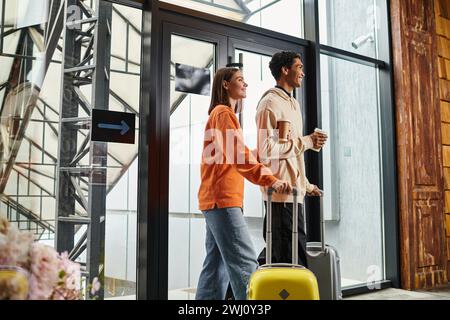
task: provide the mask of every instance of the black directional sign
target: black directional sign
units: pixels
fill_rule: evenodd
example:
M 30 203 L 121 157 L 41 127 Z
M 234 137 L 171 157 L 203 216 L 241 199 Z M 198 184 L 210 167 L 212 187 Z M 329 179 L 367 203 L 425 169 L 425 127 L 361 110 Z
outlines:
M 110 110 L 92 109 L 92 118 L 91 141 L 114 142 L 131 144 L 135 144 L 135 119 L 136 115 L 132 113 L 109 111 Z

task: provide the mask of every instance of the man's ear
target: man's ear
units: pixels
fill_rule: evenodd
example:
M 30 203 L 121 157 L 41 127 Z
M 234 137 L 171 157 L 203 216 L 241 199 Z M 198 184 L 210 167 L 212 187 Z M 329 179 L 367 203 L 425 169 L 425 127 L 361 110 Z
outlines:
M 281 69 L 282 73 L 285 75 L 287 75 L 289 72 L 289 68 L 288 68 L 285 66 L 284 65 Z

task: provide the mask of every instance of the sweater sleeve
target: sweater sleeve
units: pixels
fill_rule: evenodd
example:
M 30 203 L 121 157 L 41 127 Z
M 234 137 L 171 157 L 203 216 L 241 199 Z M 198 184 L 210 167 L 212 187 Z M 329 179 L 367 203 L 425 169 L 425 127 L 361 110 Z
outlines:
M 313 191 L 314 190 L 313 183 L 312 185 L 306 177 L 305 176 L 306 180 L 306 192 L 309 193 Z
M 244 143 L 243 136 L 237 117 L 233 114 L 229 112 L 220 112 L 217 117 L 217 123 L 216 127 L 221 132 L 224 150 L 221 151 L 224 155 L 224 159 L 227 164 L 232 164 L 241 175 L 252 183 L 262 186 L 272 186 L 278 179 L 274 176 L 270 169 L 257 161 L 257 159 Z
M 294 158 L 299 156 L 299 155 L 313 146 L 312 139 L 308 136 L 301 137 L 294 139 L 292 139 L 285 143 L 280 143 L 276 134 L 277 122 L 275 115 L 269 110 L 261 106 L 261 111 L 257 112 L 256 119 L 258 130 L 258 147 L 259 155 L 262 160 L 273 160 Z

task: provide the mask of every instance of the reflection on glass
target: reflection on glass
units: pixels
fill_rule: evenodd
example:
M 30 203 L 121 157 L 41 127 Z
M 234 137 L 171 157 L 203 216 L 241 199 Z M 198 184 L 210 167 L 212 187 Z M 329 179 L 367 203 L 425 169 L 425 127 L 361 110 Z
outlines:
M 378 54 L 377 50 L 380 33 L 380 27 L 388 22 L 381 20 L 381 11 L 383 7 L 380 0 L 319 0 L 320 43 L 324 44 L 371 57 L 376 58 Z
M 215 45 L 210 43 L 175 35 L 171 35 L 171 42 L 170 107 L 170 160 L 169 187 L 169 299 L 193 299 L 205 254 L 204 242 L 206 233 L 204 218 L 198 208 L 197 194 L 200 184 L 200 167 L 204 130 L 208 117 L 208 110 L 210 102 L 210 92 L 206 95 L 202 95 L 180 92 L 175 90 L 175 68 L 178 63 L 201 69 L 208 69 L 212 78 L 215 70 Z
M 1 53 L 16 54 L 17 45 L 19 41 L 24 41 L 23 37 L 28 34 L 33 41 L 28 42 L 28 46 L 34 46 L 34 53 L 26 52 L 28 57 L 35 56 L 37 51 L 45 53 L 45 49 L 40 35 L 46 28 L 48 20 L 48 14 L 49 0 L 23 0 L 19 1 L 15 0 L 5 0 L 0 3 L 0 16 L 3 29 L 3 46 L 1 49 Z
M 140 43 L 142 34 L 141 33 L 141 18 L 139 13 L 136 9 L 125 6 L 113 6 L 113 20 L 122 21 L 119 23 L 112 24 L 112 34 L 121 36 L 111 37 L 111 55 L 110 66 L 111 70 L 124 71 L 138 75 L 140 68 Z M 126 19 L 122 19 L 123 16 Z
M 53 60 L 61 59 L 59 50 L 46 45 L 44 34 L 54 26 L 48 23 L 48 0 L 25 0 L 21 1 L 7 0 L 0 2 L 1 21 L 0 26 L 2 31 L 0 63 L 0 195 L 0 214 L 22 230 L 30 230 L 38 241 L 53 245 L 55 226 L 55 182 L 57 157 L 61 67 L 56 63 L 46 64 L 46 56 L 52 54 Z
M 304 28 L 303 23 L 304 19 L 303 12 L 303 0 L 249 0 L 245 1 L 237 0 L 216 0 L 212 1 L 206 0 L 160 0 L 160 1 L 169 3 L 203 12 L 267 29 L 278 32 L 301 38 L 304 36 Z
M 323 129 L 329 133 L 329 139 L 323 150 L 323 168 L 325 199 L 324 210 L 326 225 L 325 239 L 327 243 L 334 246 L 339 251 L 341 266 L 342 286 L 370 283 L 384 278 L 384 257 L 382 215 L 382 198 L 380 129 L 377 74 L 378 69 L 333 58 L 321 56 L 322 118 Z
M 105 299 L 136 299 L 137 217 L 138 154 L 140 77 L 140 51 L 131 48 L 140 48 L 141 22 L 142 12 L 137 9 L 113 4 L 112 25 L 112 38 L 111 50 L 114 55 L 111 59 L 109 110 L 135 114 L 135 144 L 128 144 L 108 143 L 108 171 L 106 207 L 105 250 Z M 120 61 L 124 64 L 119 73 L 114 70 L 112 64 L 113 59 Z M 121 33 L 120 30 L 128 30 L 127 32 Z
M 248 84 L 247 91 L 247 96 L 243 103 L 242 126 L 246 145 L 252 150 L 256 149 L 257 144 L 256 108 L 263 93 L 275 85 L 275 81 L 270 71 L 269 66 L 270 56 L 263 55 L 246 51 L 235 50 L 235 61 L 239 61 L 239 55 L 242 54 L 243 64 L 243 73 L 245 80 Z M 245 179 L 244 182 L 244 209 L 246 221 L 249 227 L 255 250 L 258 255 L 264 247 L 265 243 L 263 237 L 263 222 L 264 212 L 261 192 L 259 186 L 253 184 Z
M 175 86 L 175 91 L 181 92 L 204 95 L 209 96 L 211 88 L 211 76 L 209 68 L 198 68 L 182 64 L 176 63 Z

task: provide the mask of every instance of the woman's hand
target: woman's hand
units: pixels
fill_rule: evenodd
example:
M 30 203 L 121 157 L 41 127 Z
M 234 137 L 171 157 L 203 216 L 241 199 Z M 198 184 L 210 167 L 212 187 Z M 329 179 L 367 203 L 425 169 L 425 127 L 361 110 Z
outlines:
M 289 193 L 292 191 L 292 187 L 291 185 L 288 181 L 278 180 L 270 187 L 274 188 L 277 193 Z

